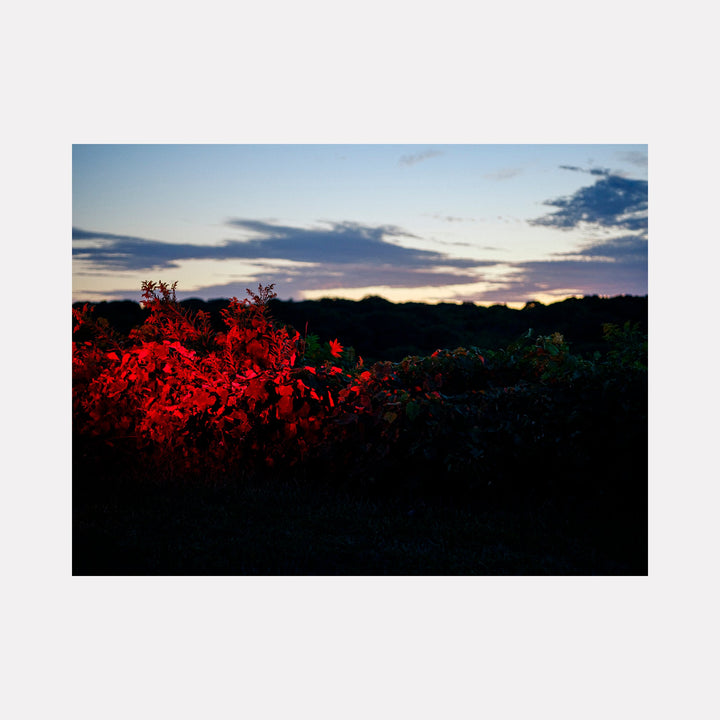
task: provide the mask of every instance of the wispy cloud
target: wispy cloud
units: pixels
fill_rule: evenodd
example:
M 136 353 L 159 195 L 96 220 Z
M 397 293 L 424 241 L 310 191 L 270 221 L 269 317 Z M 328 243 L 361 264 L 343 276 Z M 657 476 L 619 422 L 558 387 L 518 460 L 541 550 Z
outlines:
M 438 213 L 434 214 L 428 216 L 445 222 L 453 223 L 458 222 L 476 222 L 476 218 L 470 218 L 448 215 L 442 215 Z
M 641 262 L 647 264 L 648 258 L 648 240 L 643 234 L 638 235 L 628 235 L 602 240 L 593 240 L 578 250 L 554 254 L 559 257 L 568 256 L 594 259 L 612 262 L 627 263 Z
M 583 168 L 578 166 L 564 165 L 560 165 L 558 168 L 578 172 L 588 173 L 589 174 L 599 176 L 608 176 L 612 174 L 610 170 L 605 168 Z
M 442 287 L 475 283 L 483 279 L 477 272 L 434 272 L 429 270 L 397 267 L 395 266 L 371 267 L 364 265 L 323 265 L 297 269 L 274 270 L 271 275 L 258 273 L 257 279 L 249 277 L 242 280 L 205 286 L 192 291 L 178 292 L 178 297 L 226 298 L 234 296 L 241 297 L 245 296 L 245 290 L 251 282 L 266 281 L 271 277 L 281 298 L 302 298 L 307 291 L 328 291 L 343 288 L 389 287 L 394 288 Z
M 499 282 L 491 289 L 468 295 L 457 296 L 461 299 L 480 302 L 525 302 L 542 296 L 553 295 L 559 297 L 570 295 L 605 295 L 612 296 L 624 294 L 643 295 L 648 294 L 647 263 L 643 261 L 624 262 L 620 263 L 576 260 L 557 260 L 516 263 L 511 266 L 512 273 L 509 277 Z
M 641 259 L 627 262 L 616 263 L 581 261 L 547 261 L 529 262 L 518 266 L 518 279 L 522 284 L 525 297 L 555 288 L 563 288 L 574 294 L 583 295 L 595 294 L 606 295 L 631 294 L 643 295 L 648 293 L 647 263 Z
M 144 238 L 135 236 L 121 235 L 105 232 L 100 232 L 88 231 L 74 227 L 72 229 L 72 238 L 74 241 L 91 240 L 109 240 L 115 243 L 142 243 L 149 242 Z
M 466 221 L 466 219 L 461 217 L 451 216 L 435 216 L 436 218 L 441 220 L 445 222 L 451 222 L 449 223 L 458 222 L 462 222 Z
M 646 170 L 648 166 L 648 153 L 641 151 L 618 151 L 617 154 L 618 159 L 625 162 Z
M 428 159 L 442 155 L 443 151 L 432 150 L 428 150 L 420 153 L 408 155 L 402 155 L 399 159 L 399 164 L 410 166 Z
M 506 168 L 493 172 L 484 174 L 483 177 L 486 179 L 500 181 L 508 179 L 515 177 L 519 175 L 523 172 L 522 168 Z

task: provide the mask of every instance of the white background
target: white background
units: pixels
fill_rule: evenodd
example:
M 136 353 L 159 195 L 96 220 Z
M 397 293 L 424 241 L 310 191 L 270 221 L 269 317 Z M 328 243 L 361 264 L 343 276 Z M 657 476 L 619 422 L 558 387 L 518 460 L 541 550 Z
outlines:
M 86 2 L 17 4 L 4 12 L 2 52 L 4 111 L 3 206 L 10 223 L 4 242 L 3 431 L 2 557 L 5 579 L 2 597 L 3 715 L 14 718 L 296 718 L 569 718 L 709 717 L 717 678 L 716 501 L 716 324 L 710 318 L 715 298 L 716 191 L 715 31 L 704 2 L 664 5 L 625 1 L 591 5 L 576 2 L 412 3 L 265 2 L 261 9 L 236 3 L 164 3 L 143 1 L 109 5 Z M 70 404 L 71 145 L 75 142 L 111 142 L 648 143 L 650 155 L 650 574 L 639 578 L 73 578 L 71 574 Z

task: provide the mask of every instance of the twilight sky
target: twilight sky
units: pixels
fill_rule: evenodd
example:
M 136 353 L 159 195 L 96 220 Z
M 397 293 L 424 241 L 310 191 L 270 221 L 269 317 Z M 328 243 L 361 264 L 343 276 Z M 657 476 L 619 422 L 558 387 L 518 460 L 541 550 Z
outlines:
M 330 296 L 358 299 L 373 293 L 393 301 L 506 303 L 514 307 L 533 299 L 548 303 L 574 295 L 646 294 L 648 290 L 647 145 L 73 145 L 73 300 L 139 299 L 142 279 L 178 281 L 178 298 L 245 297 L 245 288 L 274 282 L 279 298 L 309 299 Z

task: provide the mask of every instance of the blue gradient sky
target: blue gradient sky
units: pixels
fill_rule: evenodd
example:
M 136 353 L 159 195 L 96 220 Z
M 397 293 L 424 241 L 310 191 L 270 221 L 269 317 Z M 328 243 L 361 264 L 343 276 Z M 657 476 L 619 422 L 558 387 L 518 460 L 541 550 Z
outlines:
M 647 294 L 647 145 L 73 145 L 73 300 L 138 299 L 142 279 L 178 281 L 178 297 L 245 297 L 245 288 L 273 282 L 280 298 L 310 299 L 329 295 L 357 299 L 374 293 L 395 301 L 466 301 L 520 305 L 531 299 L 550 302 L 574 295 Z

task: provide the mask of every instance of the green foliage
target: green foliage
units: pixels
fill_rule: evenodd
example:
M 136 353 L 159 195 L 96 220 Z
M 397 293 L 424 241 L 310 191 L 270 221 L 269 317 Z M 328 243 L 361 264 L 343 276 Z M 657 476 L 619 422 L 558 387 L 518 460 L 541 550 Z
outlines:
M 329 344 L 326 353 L 320 343 L 319 338 L 316 334 L 310 333 L 305 336 L 303 351 L 303 359 L 309 362 L 321 363 L 329 359 Z
M 302 357 L 303 361 L 314 366 L 324 366 L 329 369 L 332 365 L 337 365 L 345 370 L 351 370 L 357 365 L 358 359 L 353 347 L 345 347 L 334 341 L 321 342 L 318 336 L 313 333 L 307 333 L 301 343 Z
M 607 354 L 608 362 L 620 367 L 647 371 L 648 335 L 640 330 L 638 323 L 627 321 L 620 327 L 611 323 L 603 324 L 603 337 L 610 344 L 612 349 Z

